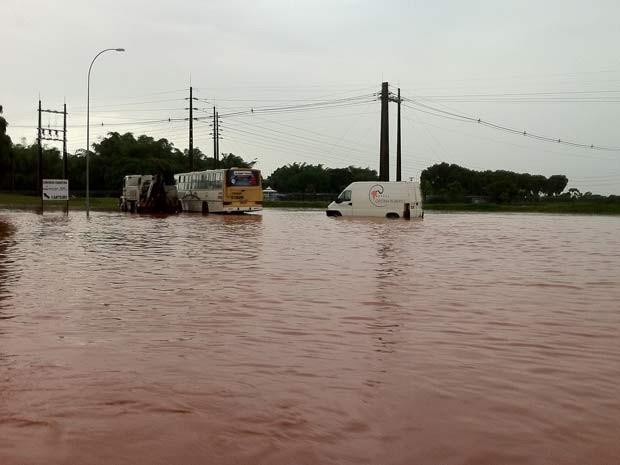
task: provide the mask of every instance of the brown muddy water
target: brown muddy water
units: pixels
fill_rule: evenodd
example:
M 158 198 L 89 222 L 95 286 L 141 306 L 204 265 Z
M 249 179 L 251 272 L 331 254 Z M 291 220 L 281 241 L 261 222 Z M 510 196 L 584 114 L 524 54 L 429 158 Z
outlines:
M 187 215 L 156 217 L 95 213 L 88 222 L 82 212 L 39 214 L 0 210 L 0 464 L 32 464 L 620 464 L 620 217 L 525 214 L 428 214 L 423 221 L 352 220 L 328 218 L 316 211 L 270 211 L 248 217 Z

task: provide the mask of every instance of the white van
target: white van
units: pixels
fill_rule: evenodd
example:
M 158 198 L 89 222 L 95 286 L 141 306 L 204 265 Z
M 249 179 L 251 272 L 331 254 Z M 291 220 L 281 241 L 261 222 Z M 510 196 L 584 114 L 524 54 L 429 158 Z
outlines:
M 326 212 L 328 216 L 365 216 L 395 218 L 412 218 L 423 217 L 422 199 L 419 182 L 380 182 L 373 181 L 369 182 L 353 182 L 340 194 L 336 200 L 330 203 Z

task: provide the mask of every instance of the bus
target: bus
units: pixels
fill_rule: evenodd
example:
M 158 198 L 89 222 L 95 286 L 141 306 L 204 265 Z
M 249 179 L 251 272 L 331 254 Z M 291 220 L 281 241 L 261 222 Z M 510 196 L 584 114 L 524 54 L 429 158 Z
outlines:
M 262 210 L 263 198 L 261 176 L 260 170 L 247 168 L 229 168 L 174 174 L 178 197 L 182 205 L 183 211 L 189 211 L 207 213 L 242 213 Z

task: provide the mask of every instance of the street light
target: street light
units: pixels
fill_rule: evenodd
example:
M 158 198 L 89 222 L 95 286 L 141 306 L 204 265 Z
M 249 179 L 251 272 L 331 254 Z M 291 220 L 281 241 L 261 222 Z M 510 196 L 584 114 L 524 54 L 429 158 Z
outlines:
M 90 81 L 90 76 L 92 67 L 96 59 L 102 54 L 108 51 L 124 52 L 126 50 L 123 48 L 109 48 L 101 51 L 94 57 L 89 67 L 88 74 L 87 97 L 87 128 L 86 151 L 86 210 L 87 218 L 89 215 L 90 204 L 89 193 L 89 154 L 90 150 L 89 137 L 89 109 Z

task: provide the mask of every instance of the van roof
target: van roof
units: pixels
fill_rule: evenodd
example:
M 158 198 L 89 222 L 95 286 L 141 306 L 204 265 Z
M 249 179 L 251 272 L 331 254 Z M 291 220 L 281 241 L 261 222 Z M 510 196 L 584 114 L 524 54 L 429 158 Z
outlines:
M 369 186 L 377 184 L 381 184 L 402 185 L 415 185 L 420 183 L 416 181 L 355 181 L 350 184 L 351 186 L 354 185 L 367 185 Z

